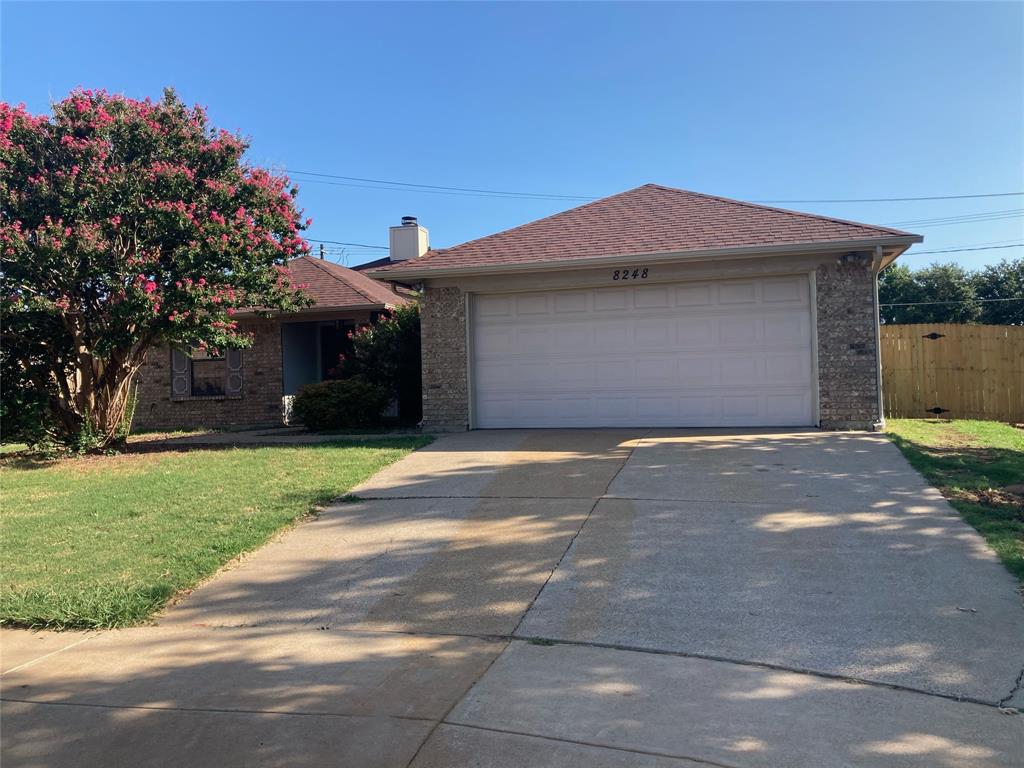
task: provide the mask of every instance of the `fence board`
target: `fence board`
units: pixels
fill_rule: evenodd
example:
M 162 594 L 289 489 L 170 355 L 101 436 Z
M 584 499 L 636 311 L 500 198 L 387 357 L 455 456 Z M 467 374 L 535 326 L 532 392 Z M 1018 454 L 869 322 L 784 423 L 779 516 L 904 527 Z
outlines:
M 930 416 L 928 409 L 938 407 L 948 411 L 940 415 L 947 418 L 969 418 L 1024 422 L 1024 326 L 939 324 L 896 325 L 881 325 L 881 350 L 884 406 L 887 417 L 925 418 Z M 933 340 L 926 337 L 931 333 L 941 334 L 941 338 Z

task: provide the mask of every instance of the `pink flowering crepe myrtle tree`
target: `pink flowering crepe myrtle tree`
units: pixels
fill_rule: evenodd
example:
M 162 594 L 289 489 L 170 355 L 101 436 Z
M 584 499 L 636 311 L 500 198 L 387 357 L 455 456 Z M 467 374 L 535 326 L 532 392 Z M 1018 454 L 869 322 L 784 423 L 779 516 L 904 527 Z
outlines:
M 92 447 L 103 448 L 123 437 L 133 381 L 149 350 L 162 344 L 213 350 L 247 347 L 252 340 L 240 331 L 233 315 L 241 308 L 288 310 L 310 302 L 288 273 L 287 259 L 309 251 L 299 232 L 311 222 L 302 220 L 289 179 L 245 163 L 246 140 L 210 126 L 202 107 L 186 107 L 170 89 L 158 103 L 80 89 L 52 107 L 52 116 L 29 114 L 23 107 L 0 103 L 0 304 L 6 388 L 19 383 L 46 399 L 58 439 L 75 440 L 89 434 Z

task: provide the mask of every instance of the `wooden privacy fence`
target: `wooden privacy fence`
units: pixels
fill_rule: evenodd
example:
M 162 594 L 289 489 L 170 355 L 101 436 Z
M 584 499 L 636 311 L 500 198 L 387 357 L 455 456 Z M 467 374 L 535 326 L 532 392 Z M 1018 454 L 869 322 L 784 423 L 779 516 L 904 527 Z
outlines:
M 885 415 L 890 417 L 923 418 L 934 416 L 1024 422 L 1024 326 L 939 324 L 881 325 L 881 356 Z

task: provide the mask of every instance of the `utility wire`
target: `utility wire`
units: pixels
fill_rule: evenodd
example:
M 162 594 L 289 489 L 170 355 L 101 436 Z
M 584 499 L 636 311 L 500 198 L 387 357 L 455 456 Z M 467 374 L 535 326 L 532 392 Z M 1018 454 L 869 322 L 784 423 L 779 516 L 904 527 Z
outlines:
M 972 251 L 977 251 L 1024 247 L 1024 243 L 1016 244 L 981 247 L 972 247 L 954 248 L 925 251 L 908 251 L 905 255 L 909 256 L 914 255 L 939 254 Z
M 916 225 L 936 223 L 955 222 L 993 217 L 1007 217 L 1018 216 L 1024 213 L 1024 208 L 1006 209 L 994 211 L 987 211 L 922 219 L 910 220 L 903 220 L 898 222 L 894 222 L 893 225 Z
M 514 191 L 509 191 L 424 184 L 383 180 L 295 170 L 290 172 L 292 173 L 328 178 L 340 179 L 348 181 L 424 189 L 442 190 L 492 195 L 553 198 L 558 199 L 584 200 L 597 199 L 593 197 L 547 193 L 541 193 Z
M 414 183 L 298 170 L 290 170 L 289 173 L 328 179 L 337 179 L 349 182 L 358 182 L 361 188 L 386 189 L 407 188 L 406 191 L 418 190 L 423 191 L 446 192 L 485 196 L 515 197 L 530 199 L 537 199 L 589 201 L 599 199 L 599 197 L 553 193 L 500 190 Z M 1024 196 L 1024 191 L 1014 192 L 982 193 L 977 194 L 874 198 L 785 199 L 757 200 L 751 201 L 761 203 L 856 203 L 924 201 Z M 356 184 L 343 184 L 342 186 L 356 186 Z
M 387 246 L 380 246 L 346 242 L 333 240 L 315 239 L 317 238 L 306 237 L 305 239 L 312 242 L 348 246 L 372 249 L 380 249 L 387 250 Z
M 331 181 L 320 179 L 298 178 L 294 181 L 305 183 L 310 183 L 382 191 L 412 192 L 428 194 L 469 197 L 517 199 L 527 200 L 531 199 L 542 200 L 567 200 L 585 202 L 600 199 L 593 197 L 558 197 L 546 195 L 529 196 L 511 193 L 478 193 L 457 191 L 381 186 L 366 184 Z
M 952 305 L 972 303 L 1009 302 L 1016 301 L 1024 301 L 1024 297 L 1012 297 L 1010 298 L 972 299 L 963 300 L 941 301 L 912 302 L 900 303 L 880 303 L 879 306 L 889 307 L 900 306 L 946 305 Z

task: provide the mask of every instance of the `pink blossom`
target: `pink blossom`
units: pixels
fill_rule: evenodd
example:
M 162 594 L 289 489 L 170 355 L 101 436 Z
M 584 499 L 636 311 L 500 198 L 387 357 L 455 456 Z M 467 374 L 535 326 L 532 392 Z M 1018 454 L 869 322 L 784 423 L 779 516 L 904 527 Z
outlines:
M 144 285 L 144 289 L 145 293 L 150 294 L 156 291 L 157 286 L 155 282 L 151 280 L 147 280 Z

